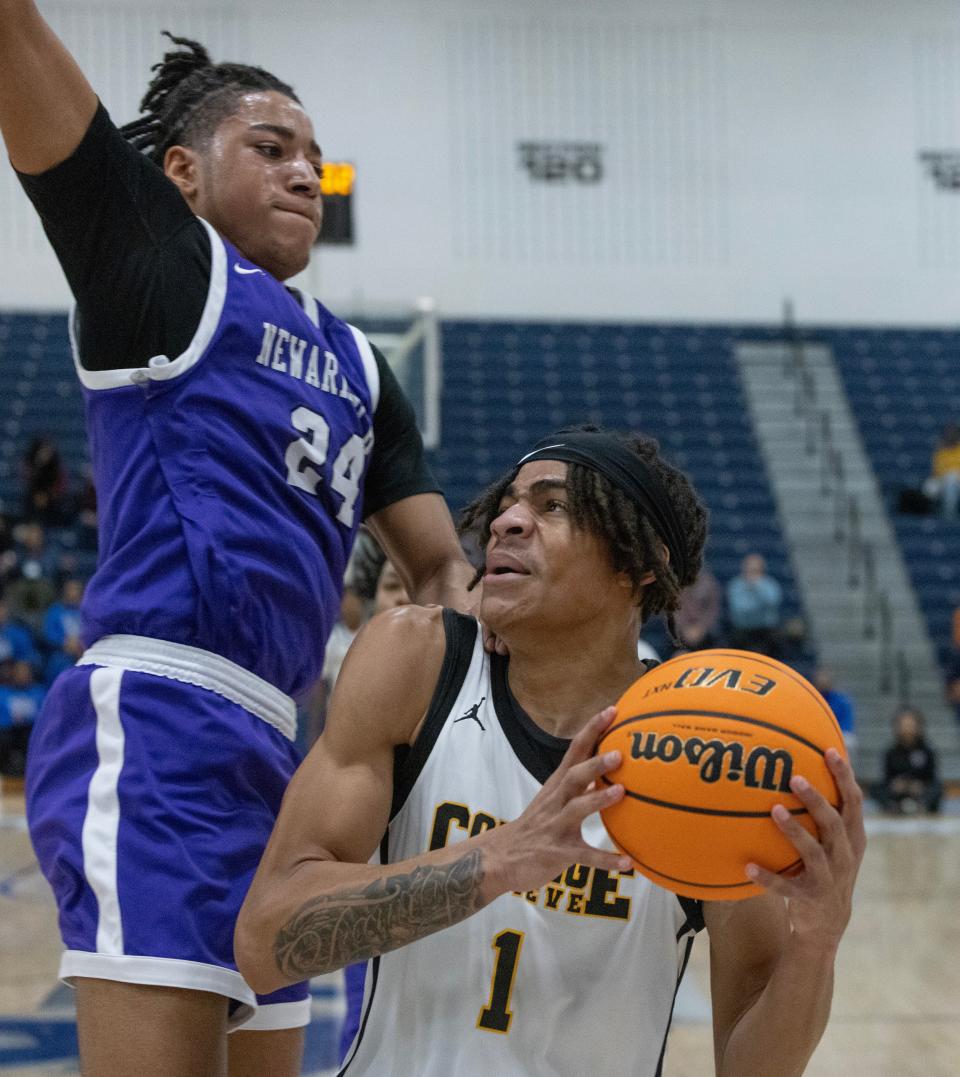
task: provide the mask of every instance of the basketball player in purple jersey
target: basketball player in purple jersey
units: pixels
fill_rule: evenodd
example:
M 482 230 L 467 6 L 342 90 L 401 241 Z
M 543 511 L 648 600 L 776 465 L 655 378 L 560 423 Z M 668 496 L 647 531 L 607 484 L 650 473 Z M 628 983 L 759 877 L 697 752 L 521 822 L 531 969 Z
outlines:
M 463 559 L 448 512 L 425 465 L 413 414 L 382 358 L 362 334 L 283 282 L 305 267 L 321 223 L 321 155 L 310 121 L 291 88 L 260 68 L 212 63 L 203 48 L 180 38 L 155 71 L 139 120 L 118 131 L 77 66 L 29 0 L 0 0 L 0 124 L 9 156 L 57 254 L 78 304 L 71 325 L 77 371 L 83 386 L 101 518 L 100 561 L 82 608 L 87 653 L 52 689 L 32 743 L 27 784 L 28 816 L 37 857 L 56 894 L 65 948 L 60 974 L 76 985 L 81 1057 L 87 1074 L 180 1077 L 297 1074 L 309 1004 L 304 983 L 258 999 L 235 969 L 233 924 L 294 768 L 295 697 L 316 679 L 339 602 L 343 573 L 360 520 L 365 518 L 417 600 L 464 607 L 471 570 Z

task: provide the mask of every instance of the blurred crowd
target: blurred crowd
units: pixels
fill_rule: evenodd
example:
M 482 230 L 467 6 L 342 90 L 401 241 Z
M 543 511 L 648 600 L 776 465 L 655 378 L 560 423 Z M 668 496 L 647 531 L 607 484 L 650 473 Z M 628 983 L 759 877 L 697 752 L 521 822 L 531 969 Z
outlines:
M 22 504 L 0 515 L 0 775 L 22 777 L 29 733 L 49 685 L 62 670 L 72 665 L 82 652 L 79 609 L 85 585 L 96 558 L 96 500 L 89 477 L 72 487 L 55 442 L 47 436 L 32 439 L 21 459 Z
M 23 496 L 19 514 L 0 514 L 0 776 L 22 776 L 31 728 L 52 680 L 82 654 L 79 606 L 96 556 L 96 496 L 89 478 L 72 485 L 54 440 L 38 436 L 30 442 L 21 460 Z M 725 646 L 761 653 L 799 667 L 810 675 L 835 715 L 851 751 L 856 749 L 855 701 L 836 686 L 834 673 L 825 667 L 803 669 L 810 659 L 802 620 L 783 617 L 784 590 L 759 553 L 745 555 L 737 575 L 722 584 L 707 567 L 683 594 L 674 621 L 681 647 L 662 634 L 639 640 L 640 657 L 665 659 L 683 651 Z M 322 677 L 302 706 L 307 747 L 320 733 L 332 689 L 350 645 L 362 625 L 374 614 L 409 601 L 401 579 L 369 533 L 363 529 L 348 570 L 339 619 L 328 643 Z M 883 807 L 893 812 L 938 811 L 941 795 L 936 756 L 923 734 L 923 716 L 911 708 L 897 712 L 882 779 L 871 791 Z M 953 509 L 954 481 L 960 482 L 960 428 L 950 427 L 941 440 L 935 469 L 943 510 Z M 960 719 L 960 608 L 954 618 L 954 661 L 948 677 L 948 697 Z M 467 541 L 467 552 L 477 564 L 481 555 Z

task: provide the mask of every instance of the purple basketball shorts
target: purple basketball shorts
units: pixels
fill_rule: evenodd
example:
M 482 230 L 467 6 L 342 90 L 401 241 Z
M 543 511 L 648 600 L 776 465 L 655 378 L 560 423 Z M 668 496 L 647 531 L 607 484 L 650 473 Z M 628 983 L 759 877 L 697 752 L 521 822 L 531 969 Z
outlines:
M 27 810 L 30 833 L 41 868 L 54 891 L 65 949 L 59 973 L 68 983 L 81 976 L 214 992 L 231 1000 L 230 1028 L 275 1029 L 303 1026 L 310 1020 L 305 982 L 258 998 L 238 973 L 233 954 L 233 932 L 237 915 L 278 813 L 283 793 L 298 763 L 285 708 L 276 721 L 276 697 L 291 702 L 245 671 L 239 691 L 227 690 L 248 707 L 209 688 L 220 680 L 190 675 L 207 687 L 142 670 L 157 666 L 148 660 L 138 669 L 123 668 L 124 648 L 111 664 L 81 664 L 61 675 L 51 690 L 33 732 L 27 768 Z M 174 647 L 174 676 L 186 651 L 211 660 L 214 674 L 227 676 L 222 659 L 194 649 Z M 265 703 L 257 695 L 257 684 L 275 695 Z M 99 643 L 81 661 L 97 661 Z

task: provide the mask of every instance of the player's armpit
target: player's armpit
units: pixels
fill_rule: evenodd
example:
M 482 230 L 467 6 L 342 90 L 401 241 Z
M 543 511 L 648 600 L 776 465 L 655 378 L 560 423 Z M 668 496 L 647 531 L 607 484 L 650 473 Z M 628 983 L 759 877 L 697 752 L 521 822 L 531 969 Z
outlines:
M 97 98 L 75 61 L 41 16 L 32 0 L 0 0 L 0 126 L 11 162 L 20 172 L 34 174 L 46 171 L 66 159 L 80 143 L 97 109 Z
M 464 555 L 446 504 L 440 494 L 426 493 L 402 499 L 373 514 L 365 521 L 402 578 L 409 594 L 419 604 L 435 603 L 470 613 L 476 602 L 466 590 L 476 573 Z

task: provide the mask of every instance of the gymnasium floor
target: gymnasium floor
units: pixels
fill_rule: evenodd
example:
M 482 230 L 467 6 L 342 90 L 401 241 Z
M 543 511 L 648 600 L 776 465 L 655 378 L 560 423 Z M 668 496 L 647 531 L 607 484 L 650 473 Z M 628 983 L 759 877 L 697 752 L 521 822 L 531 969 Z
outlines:
M 960 802 L 953 800 L 943 818 L 898 820 L 873 816 L 868 819 L 870 841 L 858 885 L 854 917 L 841 950 L 831 1024 L 807 1071 L 808 1077 L 951 1077 L 960 1074 L 960 873 Z M 12 794 L 0 799 L 0 1075 L 22 1077 L 74 1077 L 78 1074 L 71 992 L 55 981 L 59 950 L 53 903 L 32 856 L 24 825 L 22 797 Z M 665 1068 L 665 1077 L 708 1077 L 713 1071 L 707 978 L 707 944 L 699 939 L 678 1002 Z M 319 1077 L 334 1073 L 336 1037 L 344 1006 L 338 976 L 313 983 L 314 1018 L 309 1030 L 304 1073 Z

